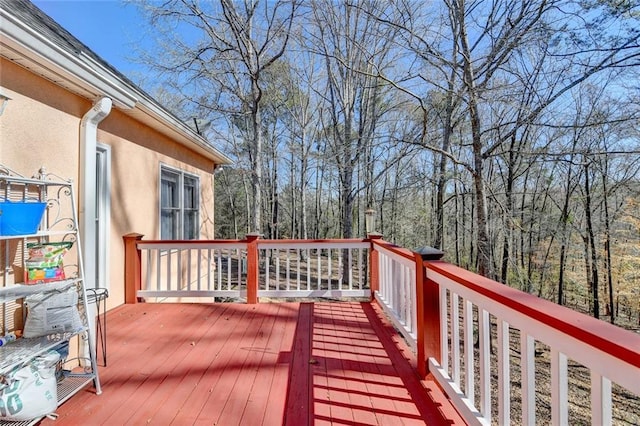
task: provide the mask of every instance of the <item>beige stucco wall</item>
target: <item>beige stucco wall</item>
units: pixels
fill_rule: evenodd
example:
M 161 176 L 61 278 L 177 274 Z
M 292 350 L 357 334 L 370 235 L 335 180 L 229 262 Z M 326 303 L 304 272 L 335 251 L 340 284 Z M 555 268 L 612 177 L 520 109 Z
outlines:
M 41 166 L 47 167 L 48 171 L 78 181 L 78 161 L 79 119 L 91 106 L 90 102 L 73 95 L 45 80 L 37 78 L 17 65 L 0 58 L 0 83 L 3 93 L 11 98 L 0 120 L 0 163 L 25 176 L 33 176 Z
M 143 234 L 145 239 L 159 239 L 159 184 L 160 166 L 164 164 L 199 176 L 201 189 L 201 238 L 213 238 L 213 162 L 197 154 L 129 116 L 114 107 L 111 113 L 98 126 L 98 142 L 109 146 L 111 150 L 111 201 L 110 234 L 108 248 L 110 293 L 108 308 L 124 304 L 124 258 L 122 236 L 133 232 Z M 43 166 L 48 172 L 79 182 L 79 131 L 81 118 L 92 107 L 92 102 L 70 93 L 47 80 L 42 79 L 21 67 L 0 58 L 0 85 L 4 94 L 12 98 L 0 120 L 0 163 L 16 172 L 31 177 Z
M 98 141 L 111 147 L 112 158 L 111 181 L 111 230 L 110 251 L 113 264 L 111 268 L 111 278 L 112 288 L 118 287 L 120 303 L 124 302 L 123 272 L 124 268 L 122 236 L 131 233 L 143 234 L 145 239 L 160 239 L 159 222 L 159 182 L 161 165 L 165 165 L 200 176 L 201 198 L 201 238 L 213 238 L 213 163 L 196 156 L 192 152 L 147 127 L 139 125 L 121 112 L 116 110 L 99 126 Z

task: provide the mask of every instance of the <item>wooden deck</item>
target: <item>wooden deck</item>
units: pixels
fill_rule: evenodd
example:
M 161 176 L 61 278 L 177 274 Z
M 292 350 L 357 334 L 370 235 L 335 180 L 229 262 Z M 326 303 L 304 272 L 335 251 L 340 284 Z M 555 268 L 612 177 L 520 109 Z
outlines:
M 41 425 L 134 425 L 153 424 L 194 425 L 293 425 L 330 424 L 347 425 L 462 424 L 461 420 L 432 382 L 421 382 L 415 373 L 410 352 L 374 303 L 267 303 L 254 305 L 228 304 L 146 304 L 124 305 L 108 313 L 107 326 L 108 337 L 107 366 L 99 369 L 103 392 L 97 396 L 92 388 L 81 392 L 58 408 L 58 421 L 43 420 Z

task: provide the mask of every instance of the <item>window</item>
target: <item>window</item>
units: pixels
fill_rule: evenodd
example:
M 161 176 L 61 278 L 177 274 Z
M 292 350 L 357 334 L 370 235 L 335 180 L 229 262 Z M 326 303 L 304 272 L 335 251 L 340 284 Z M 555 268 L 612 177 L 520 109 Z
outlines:
M 199 182 L 198 177 L 176 170 L 162 167 L 161 172 L 161 221 L 161 239 L 197 239 L 199 235 Z

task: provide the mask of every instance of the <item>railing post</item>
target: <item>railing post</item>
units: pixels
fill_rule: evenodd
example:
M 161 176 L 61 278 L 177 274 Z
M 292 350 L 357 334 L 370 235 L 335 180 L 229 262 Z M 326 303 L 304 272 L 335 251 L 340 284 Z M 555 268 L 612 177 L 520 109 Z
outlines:
M 137 242 L 143 238 L 143 234 L 133 233 L 123 235 L 124 247 L 124 273 L 125 295 L 125 303 L 130 304 L 134 304 L 138 302 L 137 291 L 141 289 L 141 252 L 137 247 Z
M 247 304 L 254 304 L 258 303 L 258 299 L 257 295 L 258 289 L 259 269 L 258 264 L 259 260 L 258 251 L 258 246 L 257 242 L 261 234 L 254 233 L 246 234 L 247 248 Z
M 439 260 L 445 253 L 429 247 L 424 247 L 413 252 L 416 264 L 416 291 L 417 343 L 417 366 L 419 375 L 424 378 L 428 373 L 428 359 L 432 357 L 441 363 L 441 339 L 439 289 L 438 285 L 427 277 L 428 261 L 435 260 Z
M 371 246 L 369 258 L 369 267 L 370 289 L 370 296 L 372 302 L 375 298 L 375 294 L 379 289 L 379 252 L 375 248 L 374 240 L 378 240 L 382 239 L 382 234 L 373 232 L 366 235 L 371 241 Z
M 416 311 L 417 352 L 417 365 L 418 373 L 421 378 L 425 378 L 428 370 L 427 366 L 426 349 L 426 335 L 425 337 L 426 322 L 425 311 L 427 310 L 425 296 L 426 270 L 424 263 L 420 254 L 414 253 L 416 268 Z

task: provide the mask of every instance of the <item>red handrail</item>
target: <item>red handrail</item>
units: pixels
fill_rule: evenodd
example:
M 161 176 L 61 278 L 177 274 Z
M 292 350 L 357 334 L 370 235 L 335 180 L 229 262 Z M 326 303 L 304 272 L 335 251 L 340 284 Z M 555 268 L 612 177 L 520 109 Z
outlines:
M 635 333 L 583 314 L 502 284 L 451 264 L 441 261 L 429 261 L 425 263 L 428 269 L 435 271 L 459 284 L 547 325 L 632 365 L 640 368 L 640 336 Z

